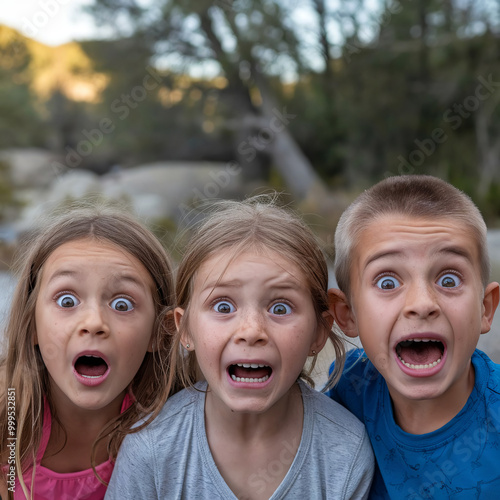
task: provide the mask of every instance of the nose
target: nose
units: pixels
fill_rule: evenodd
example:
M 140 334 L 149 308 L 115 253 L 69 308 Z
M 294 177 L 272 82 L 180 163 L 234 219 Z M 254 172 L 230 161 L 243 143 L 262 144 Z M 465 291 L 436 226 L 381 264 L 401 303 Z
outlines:
M 408 284 L 405 299 L 404 313 L 406 317 L 420 319 L 424 319 L 438 316 L 440 312 L 440 308 L 436 291 L 433 283 L 422 279 Z
M 265 324 L 265 321 L 262 314 L 258 311 L 254 310 L 249 311 L 242 315 L 242 316 L 235 333 L 235 341 L 238 343 L 243 342 L 249 345 L 265 345 L 268 341 L 268 337 Z
M 101 305 L 97 304 L 88 304 L 86 308 L 82 308 L 82 315 L 79 329 L 81 333 L 86 334 L 105 336 L 109 335 L 109 326 L 106 317 L 106 315 Z

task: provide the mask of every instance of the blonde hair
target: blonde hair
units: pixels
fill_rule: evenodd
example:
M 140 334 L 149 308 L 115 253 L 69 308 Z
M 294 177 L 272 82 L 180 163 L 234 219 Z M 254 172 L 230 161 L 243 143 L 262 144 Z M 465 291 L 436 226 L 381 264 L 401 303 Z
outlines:
M 182 334 L 189 326 L 190 305 L 196 273 L 204 262 L 218 252 L 231 248 L 232 254 L 228 264 L 241 253 L 249 249 L 273 252 L 288 260 L 301 270 L 310 291 L 318 322 L 329 328 L 322 314 L 328 310 L 328 269 L 325 257 L 313 233 L 299 217 L 290 210 L 277 205 L 276 196 L 260 195 L 241 201 L 221 201 L 213 204 L 209 214 L 198 224 L 187 246 L 177 272 L 176 285 L 176 306 L 184 309 L 183 321 L 174 339 L 170 363 L 171 379 L 179 375 L 181 385 L 185 387 L 193 385 L 197 379 L 195 352 L 181 353 L 180 342 Z M 345 353 L 343 341 L 330 327 L 329 337 L 336 353 L 335 371 L 331 375 L 325 390 L 336 382 L 343 368 Z M 303 370 L 299 377 L 314 387 L 311 376 L 316 360 L 315 355 L 308 371 Z
M 338 285 L 350 301 L 350 272 L 355 248 L 363 231 L 375 220 L 385 215 L 399 215 L 407 217 L 434 219 L 453 219 L 470 229 L 471 235 L 477 243 L 480 259 L 481 278 L 484 286 L 489 282 L 490 266 L 486 240 L 487 228 L 479 210 L 467 195 L 450 184 L 436 177 L 424 175 L 406 175 L 387 178 L 364 192 L 346 209 L 339 220 L 335 234 L 335 259 L 334 270 Z
M 50 401 L 49 376 L 38 347 L 35 343 L 35 309 L 40 283 L 40 275 L 47 258 L 61 245 L 78 239 L 91 238 L 116 245 L 138 259 L 150 274 L 154 284 L 153 297 L 156 316 L 153 329 L 153 352 L 147 352 L 139 370 L 132 381 L 128 390 L 135 401 L 129 409 L 108 423 L 101 431 L 93 445 L 91 462 L 95 473 L 95 454 L 97 443 L 109 437 L 108 452 L 114 460 L 125 434 L 139 430 L 129 428 L 145 415 L 151 414 L 142 427 L 154 418 L 160 410 L 168 395 L 167 372 L 165 364 L 168 359 L 172 338 L 166 326 L 165 318 L 173 299 L 173 280 L 170 259 L 156 237 L 133 217 L 124 211 L 101 204 L 75 207 L 64 214 L 52 214 L 39 229 L 34 230 L 20 245 L 22 252 L 17 261 L 18 283 L 13 296 L 9 320 L 6 330 L 7 350 L 0 362 L 1 376 L 3 388 L 0 397 L 0 423 L 1 461 L 2 465 L 6 462 L 7 428 L 7 407 L 6 402 L 7 388 L 14 388 L 16 395 L 16 470 L 24 473 L 27 467 L 35 465 L 36 453 L 42 434 L 43 399 L 46 394 L 54 419 L 58 417 Z M 27 496 L 26 486 L 22 474 L 18 474 L 23 490 Z

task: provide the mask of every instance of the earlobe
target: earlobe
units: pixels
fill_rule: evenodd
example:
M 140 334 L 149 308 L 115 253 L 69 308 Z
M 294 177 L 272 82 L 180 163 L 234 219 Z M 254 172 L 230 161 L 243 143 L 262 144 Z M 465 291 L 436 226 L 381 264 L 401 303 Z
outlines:
M 500 295 L 500 285 L 496 282 L 492 282 L 486 287 L 484 296 L 483 301 L 483 312 L 481 322 L 481 335 L 490 331 L 495 312 L 499 303 Z
M 344 293 L 340 289 L 330 288 L 328 292 L 329 309 L 332 316 L 337 324 L 345 335 L 351 337 L 358 337 L 358 332 L 356 326 L 356 322 L 351 308 Z

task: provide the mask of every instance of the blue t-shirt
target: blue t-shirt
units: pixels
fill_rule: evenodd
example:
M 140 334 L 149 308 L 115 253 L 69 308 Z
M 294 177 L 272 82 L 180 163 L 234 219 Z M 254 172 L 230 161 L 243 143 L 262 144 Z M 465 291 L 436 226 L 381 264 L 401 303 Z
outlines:
M 345 369 L 337 386 L 328 393 L 334 399 L 342 404 L 364 422 L 373 448 L 378 466 L 370 495 L 371 499 L 418 500 L 424 499 L 447 500 L 496 499 L 500 494 L 500 365 L 493 363 L 486 354 L 476 349 L 471 359 L 475 370 L 475 386 L 464 407 L 450 422 L 434 432 L 418 435 L 405 432 L 397 425 L 394 419 L 389 391 L 384 379 L 369 360 L 362 349 L 354 349 L 348 353 Z

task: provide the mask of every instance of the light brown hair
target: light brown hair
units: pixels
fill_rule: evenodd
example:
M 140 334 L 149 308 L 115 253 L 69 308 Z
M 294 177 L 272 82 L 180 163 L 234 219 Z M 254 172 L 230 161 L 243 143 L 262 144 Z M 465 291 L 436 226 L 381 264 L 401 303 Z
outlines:
M 487 228 L 479 210 L 467 195 L 450 184 L 436 177 L 424 175 L 406 175 L 390 177 L 376 184 L 364 192 L 345 210 L 340 219 L 335 234 L 335 260 L 334 269 L 338 286 L 350 301 L 350 272 L 354 253 L 362 232 L 374 221 L 385 215 L 398 215 L 408 217 L 432 219 L 453 219 L 468 228 L 476 242 L 480 258 L 481 279 L 485 288 L 491 273 L 486 240 Z
M 218 252 L 231 249 L 231 257 L 227 265 L 242 252 L 252 249 L 258 251 L 275 253 L 288 260 L 301 270 L 310 291 L 318 322 L 327 327 L 323 313 L 328 310 L 328 269 L 326 259 L 314 234 L 298 215 L 286 208 L 278 206 L 276 196 L 261 195 L 242 201 L 221 201 L 213 204 L 209 213 L 196 228 L 187 246 L 177 272 L 176 285 L 176 306 L 185 309 L 180 328 L 175 337 L 170 364 L 173 379 L 177 373 L 184 388 L 193 385 L 197 380 L 195 352 L 184 353 L 180 349 L 180 341 L 183 331 L 189 327 L 190 304 L 195 276 L 201 265 Z M 328 326 L 330 339 L 335 350 L 336 358 L 335 369 L 330 378 L 325 390 L 336 382 L 343 368 L 345 353 L 343 341 Z M 315 355 L 307 373 L 304 369 L 299 377 L 314 386 L 311 375 L 316 359 Z
M 32 231 L 23 241 L 17 261 L 17 271 L 18 283 L 13 296 L 9 319 L 6 330 L 7 350 L 0 361 L 0 371 L 2 386 L 0 397 L 0 419 L 1 465 L 6 463 L 7 427 L 6 400 L 7 388 L 14 388 L 16 395 L 16 469 L 25 493 L 25 482 L 19 472 L 34 464 L 42 433 L 43 397 L 47 396 L 53 418 L 57 419 L 56 409 L 51 405 L 49 377 L 39 349 L 35 344 L 35 308 L 44 264 L 52 253 L 63 244 L 79 239 L 92 238 L 99 242 L 111 243 L 121 248 L 139 260 L 151 276 L 154 286 L 152 293 L 156 315 L 152 336 L 153 352 L 147 353 L 128 390 L 135 401 L 130 408 L 108 423 L 100 433 L 93 445 L 92 464 L 95 473 L 95 453 L 97 444 L 102 440 L 109 439 L 108 446 L 110 457 L 115 458 L 123 438 L 131 431 L 131 426 L 145 415 L 151 414 L 141 428 L 156 416 L 168 396 L 167 373 L 166 363 L 168 359 L 172 338 L 166 326 L 165 318 L 173 300 L 173 280 L 170 259 L 156 237 L 133 217 L 122 210 L 101 203 L 81 206 L 48 217 L 40 227 Z

